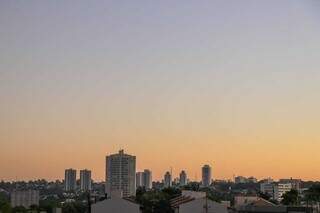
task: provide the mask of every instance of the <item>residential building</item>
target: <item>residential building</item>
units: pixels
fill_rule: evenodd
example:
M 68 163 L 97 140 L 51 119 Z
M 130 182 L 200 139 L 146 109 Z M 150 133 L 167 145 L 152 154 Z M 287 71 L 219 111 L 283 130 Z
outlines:
M 136 185 L 137 189 L 139 187 L 144 187 L 143 180 L 143 172 L 137 172 L 136 175 Z
M 187 175 L 185 171 L 183 170 L 180 172 L 179 179 L 180 186 L 183 186 L 187 184 Z
M 257 178 L 250 176 L 252 177 L 247 178 L 247 181 L 250 183 L 257 183 L 258 182 Z
M 245 177 L 241 176 L 237 176 L 236 178 L 235 176 L 235 183 L 238 184 L 247 183 L 248 181 L 249 180 Z
M 257 196 L 239 195 L 238 195 L 234 197 L 234 204 L 235 208 L 237 208 L 241 206 L 243 206 L 256 201 L 259 200 L 259 197 Z
M 122 190 L 116 191 L 116 190 L 111 192 L 111 194 L 109 198 L 102 201 L 96 203 L 91 206 L 91 212 L 94 213 L 105 213 L 109 212 L 116 213 L 140 213 L 140 205 L 136 203 L 135 202 L 134 200 L 127 198 L 123 198 L 122 195 Z
M 125 197 L 135 196 L 136 186 L 136 157 L 131 155 L 125 154 L 123 150 L 120 150 L 119 153 L 110 155 L 106 157 L 106 193 L 109 197 L 112 191 L 122 190 L 124 198 Z
M 171 207 L 173 208 L 175 213 L 204 213 L 202 212 L 211 213 L 228 213 L 228 210 L 226 205 L 215 202 L 208 199 L 205 192 L 185 191 L 183 189 L 181 196 L 171 199 L 170 202 Z
M 137 172 L 136 175 L 136 186 L 139 187 L 143 187 L 148 190 L 152 188 L 152 172 L 150 170 L 146 169 L 142 172 Z
M 172 185 L 172 177 L 170 173 L 170 172 L 167 171 L 164 176 L 164 187 L 171 187 Z
M 298 191 L 299 193 L 301 190 L 301 184 L 302 180 L 300 179 L 296 179 L 290 178 L 288 179 L 280 179 L 279 182 L 282 183 L 291 183 L 292 187 L 292 189 L 294 189 Z
M 280 183 L 280 182 L 274 185 L 274 199 L 280 202 L 282 199 L 282 197 L 284 194 L 292 189 L 292 184 L 290 183 Z
M 273 198 L 274 194 L 274 183 L 265 182 L 261 182 L 263 183 L 260 183 L 260 190 L 261 192 L 270 196 Z
M 146 169 L 145 169 L 143 173 L 143 183 L 144 187 L 148 190 L 148 189 L 152 189 L 152 172 L 150 170 Z
M 32 205 L 39 205 L 39 191 L 35 190 L 27 190 L 25 191 L 13 191 L 11 194 L 11 205 L 13 208 L 18 206 L 22 206 L 26 208 L 28 208 Z
M 76 180 L 76 170 L 75 170 L 71 168 L 66 170 L 65 171 L 65 191 L 72 191 L 76 190 L 76 185 L 77 187 Z
M 92 185 L 91 172 L 91 171 L 86 169 L 84 170 L 80 170 L 80 190 L 85 191 L 91 191 L 92 187 L 90 186 Z
M 204 165 L 202 168 L 202 186 L 205 187 L 209 187 L 211 185 L 212 179 L 212 174 L 211 167 L 208 165 Z

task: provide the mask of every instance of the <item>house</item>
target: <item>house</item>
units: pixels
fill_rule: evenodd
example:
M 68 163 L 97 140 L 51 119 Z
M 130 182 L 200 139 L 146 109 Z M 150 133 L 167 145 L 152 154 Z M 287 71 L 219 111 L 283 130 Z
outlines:
M 260 198 L 257 200 L 242 206 L 238 206 L 237 211 L 239 213 L 310 213 L 312 212 L 312 208 L 302 207 L 292 207 L 276 205 L 264 199 Z
M 115 197 L 113 198 L 107 199 L 96 203 L 91 206 L 91 212 L 94 213 L 110 213 L 108 212 L 117 213 L 140 213 L 140 205 L 135 203 L 134 202 L 130 200 L 117 197 Z
M 108 212 L 117 213 L 140 213 L 140 205 L 136 203 L 132 199 L 128 198 L 124 198 L 122 197 L 122 193 L 121 191 L 117 192 L 116 191 L 112 193 L 110 198 L 104 200 L 91 205 L 91 213 L 110 213 Z
M 228 213 L 228 211 L 226 205 L 222 204 L 209 200 L 204 192 L 203 192 L 182 191 L 182 195 L 173 199 L 170 201 L 172 209 L 173 208 L 175 212 L 176 213 L 200 213 L 204 212 L 211 213 Z

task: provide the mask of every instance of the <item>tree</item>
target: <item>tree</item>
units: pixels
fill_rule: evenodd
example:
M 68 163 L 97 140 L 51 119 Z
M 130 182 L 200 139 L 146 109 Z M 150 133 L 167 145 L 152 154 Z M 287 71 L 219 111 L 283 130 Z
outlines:
M 180 195 L 181 195 L 181 190 L 176 188 L 169 187 L 162 190 L 158 190 L 146 191 L 146 190 L 142 188 L 138 188 L 137 190 L 136 197 L 136 201 L 141 205 L 143 213 L 172 213 L 173 211 L 170 204 L 170 199 L 171 199 Z
M 260 197 L 266 200 L 270 200 L 271 199 L 271 195 L 270 195 L 267 193 L 260 192 L 258 193 L 259 197 Z
M 2 194 L 0 194 L 0 212 L 5 213 L 10 213 L 11 211 L 11 206 L 8 199 Z
M 293 189 L 289 191 L 284 194 L 283 194 L 281 203 L 285 205 L 298 205 L 299 203 L 299 195 L 297 190 Z
M 26 213 L 27 211 L 27 209 L 25 207 L 21 206 L 16 206 L 18 207 L 14 207 L 12 210 L 12 213 Z
M 87 206 L 83 204 L 80 202 L 73 202 L 71 203 L 67 203 L 62 206 L 62 212 L 65 213 L 85 213 L 87 209 Z
M 320 202 L 320 184 L 316 184 L 318 185 L 314 185 L 310 187 L 306 192 L 305 190 L 305 198 L 307 202 Z
M 200 187 L 200 184 L 197 182 L 191 182 L 186 185 L 182 187 L 182 189 L 187 190 L 195 191 L 199 191 Z

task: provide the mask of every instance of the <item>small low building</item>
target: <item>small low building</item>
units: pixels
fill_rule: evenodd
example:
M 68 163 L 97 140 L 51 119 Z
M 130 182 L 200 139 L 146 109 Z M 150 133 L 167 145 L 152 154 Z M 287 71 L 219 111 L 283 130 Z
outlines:
M 242 195 L 238 195 L 234 197 L 234 204 L 235 208 L 238 208 L 239 206 L 243 206 L 256 201 L 259 200 L 259 197 L 254 195 L 255 196 Z
M 173 208 L 175 212 L 176 213 L 201 213 L 205 212 L 210 213 L 228 213 L 228 209 L 226 205 L 219 203 L 213 201 L 206 198 L 206 194 L 205 192 L 183 191 L 182 192 L 181 196 L 175 198 L 170 201 L 172 209 Z
M 189 202 L 184 203 L 180 205 L 177 212 L 180 213 L 204 213 L 202 212 L 211 213 L 228 213 L 228 210 L 226 206 L 217 202 L 210 200 L 206 198 L 198 198 L 200 199 L 195 199 Z
M 312 213 L 312 208 L 302 207 L 290 207 L 286 206 L 276 205 L 264 199 L 260 198 L 257 200 L 242 206 L 238 206 L 237 211 L 239 213 Z
M 94 213 L 105 213 L 109 212 L 116 213 L 127 213 L 125 212 L 132 213 L 140 213 L 140 205 L 126 199 L 120 198 L 109 198 L 111 199 L 107 199 L 94 204 L 91 207 L 91 212 Z
M 110 198 L 104 200 L 91 205 L 91 213 L 109 213 L 107 212 L 114 213 L 140 213 L 140 205 L 136 203 L 132 199 L 128 198 L 122 198 L 122 194 L 120 191 L 119 193 L 115 192 L 116 193 L 112 193 Z

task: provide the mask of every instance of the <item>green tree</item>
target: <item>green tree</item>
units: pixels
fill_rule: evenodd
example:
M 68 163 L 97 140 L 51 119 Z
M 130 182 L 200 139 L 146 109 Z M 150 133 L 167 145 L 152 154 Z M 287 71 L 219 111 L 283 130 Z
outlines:
M 281 203 L 285 205 L 298 205 L 299 203 L 299 194 L 297 190 L 293 189 L 289 191 L 284 194 L 283 194 Z
M 172 213 L 173 211 L 170 204 L 170 199 L 171 199 L 180 195 L 182 191 L 176 188 L 166 188 L 162 190 L 158 190 L 146 191 L 142 188 L 141 188 L 137 190 L 136 196 L 136 200 L 142 207 L 142 212 L 145 213 Z
M 0 212 L 5 213 L 10 213 L 11 211 L 11 206 L 8 199 L 2 194 L 0 194 Z
M 16 206 L 18 207 L 14 207 L 12 210 L 12 213 L 26 213 L 27 211 L 27 209 L 25 207 L 21 206 Z
M 316 202 L 320 202 L 320 184 L 316 184 L 318 185 L 314 185 L 310 187 L 306 192 L 305 190 L 305 197 L 306 201 Z
M 67 203 L 62 206 L 62 212 L 65 213 L 84 213 L 86 212 L 88 207 L 87 206 L 80 202 L 75 202 L 71 203 Z

